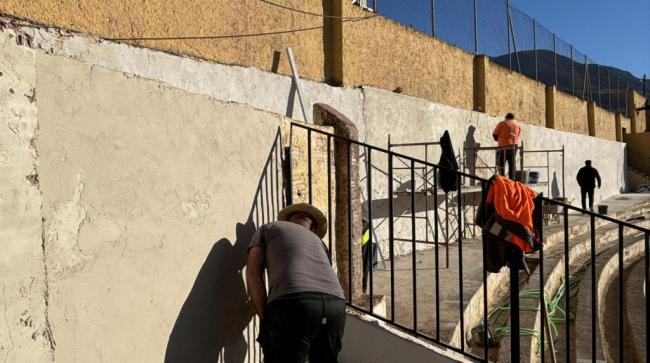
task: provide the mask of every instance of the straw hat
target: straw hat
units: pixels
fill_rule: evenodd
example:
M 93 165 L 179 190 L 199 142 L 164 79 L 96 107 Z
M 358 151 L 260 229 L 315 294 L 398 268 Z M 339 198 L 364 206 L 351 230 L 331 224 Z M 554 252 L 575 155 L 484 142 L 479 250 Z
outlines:
M 278 220 L 283 221 L 287 221 L 292 214 L 298 212 L 302 212 L 307 214 L 311 216 L 313 220 L 315 225 L 314 232 L 318 237 L 322 239 L 326 235 L 327 231 L 327 219 L 323 213 L 317 208 L 310 204 L 306 203 L 299 203 L 288 206 L 280 211 L 278 216 Z

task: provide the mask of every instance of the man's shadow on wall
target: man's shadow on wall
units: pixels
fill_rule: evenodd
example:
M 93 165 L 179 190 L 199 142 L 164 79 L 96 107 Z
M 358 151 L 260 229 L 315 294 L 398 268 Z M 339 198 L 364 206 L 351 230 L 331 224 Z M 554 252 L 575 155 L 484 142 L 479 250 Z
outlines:
M 279 131 L 259 182 L 251 210 L 245 223 L 236 223 L 236 239 L 234 245 L 230 240 L 223 238 L 214 243 L 199 272 L 190 292 L 181 309 L 170 335 L 165 355 L 165 363 L 192 362 L 217 362 L 221 356 L 222 363 L 243 363 L 255 337 L 248 336 L 249 342 L 244 338 L 244 333 L 254 315 L 254 310 L 247 294 L 242 271 L 246 263 L 247 247 L 256 229 L 256 222 L 261 214 L 264 215 L 264 197 L 268 205 L 270 198 L 268 193 L 267 176 L 270 169 L 272 175 L 275 149 L 279 144 Z M 266 196 L 262 187 L 267 184 Z M 264 223 L 266 218 L 258 221 Z

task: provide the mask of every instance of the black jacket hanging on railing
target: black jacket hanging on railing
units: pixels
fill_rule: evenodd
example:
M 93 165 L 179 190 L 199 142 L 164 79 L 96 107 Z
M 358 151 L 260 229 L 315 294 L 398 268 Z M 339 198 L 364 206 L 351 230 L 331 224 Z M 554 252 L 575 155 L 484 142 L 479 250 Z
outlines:
M 481 227 L 486 239 L 487 246 L 486 251 L 486 270 L 490 272 L 499 272 L 503 266 L 509 265 L 508 256 L 512 255 L 516 256 L 516 269 L 524 270 L 530 275 L 530 271 L 524 257 L 524 251 L 522 247 L 513 242 L 513 237 L 517 237 L 520 242 L 522 241 L 528 244 L 527 252 L 538 250 L 540 241 L 537 236 L 540 236 L 542 225 L 542 194 L 537 195 L 532 201 L 534 205 L 533 216 L 532 214 L 534 231 L 529 231 L 526 227 L 519 223 L 501 218 L 498 214 L 493 203 L 488 203 L 488 194 L 495 178 L 493 177 L 485 183 L 487 184 L 483 190 L 481 202 L 476 218 L 476 223 Z
M 439 178 L 440 186 L 445 193 L 458 190 L 458 180 L 456 172 L 459 168 L 455 155 L 452 143 L 448 131 L 445 131 L 443 135 L 440 139 L 440 144 L 442 151 L 438 165 L 442 166 L 439 170 Z

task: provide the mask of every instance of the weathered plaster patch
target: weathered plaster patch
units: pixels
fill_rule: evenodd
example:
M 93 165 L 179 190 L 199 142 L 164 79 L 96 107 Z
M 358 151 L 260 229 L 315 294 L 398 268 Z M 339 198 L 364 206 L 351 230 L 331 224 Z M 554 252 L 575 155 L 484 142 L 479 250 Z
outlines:
M 187 200 L 182 203 L 182 209 L 186 219 L 192 223 L 198 223 L 202 221 L 208 210 L 210 205 L 210 195 L 201 195 L 196 192 L 193 197 Z
M 84 184 L 81 180 L 81 176 L 77 175 L 78 182 L 71 200 L 56 205 L 53 211 L 51 218 L 45 222 L 44 231 L 44 242 L 46 261 L 48 268 L 48 272 L 58 277 L 73 273 L 82 270 L 89 259 L 79 248 L 78 239 L 80 229 L 87 217 L 86 210 L 80 204 L 81 196 L 84 188 Z

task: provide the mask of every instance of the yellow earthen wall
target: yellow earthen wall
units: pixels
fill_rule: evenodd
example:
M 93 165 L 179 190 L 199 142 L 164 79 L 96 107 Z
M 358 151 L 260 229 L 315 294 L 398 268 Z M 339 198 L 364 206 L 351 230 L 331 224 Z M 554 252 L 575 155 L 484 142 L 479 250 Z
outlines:
M 254 67 L 267 71 L 272 71 L 274 51 L 281 51 L 278 72 L 287 75 L 291 74 L 285 51 L 286 46 L 293 50 L 301 77 L 319 81 L 323 80 L 323 17 L 301 14 L 281 9 L 257 0 L 112 0 L 41 0 L 37 1 L 3 0 L 0 4 L 0 12 L 50 25 L 97 35 L 105 38 L 161 37 L 216 36 L 275 32 L 310 28 L 314 29 L 285 34 L 217 39 L 127 41 L 128 43 L 178 54 L 188 55 L 221 63 Z M 323 13 L 321 0 L 273 0 L 278 3 L 316 13 Z
M 624 141 L 627 136 L 625 136 L 626 135 L 630 134 L 631 130 L 631 120 L 621 115 L 621 125 L 622 129 L 625 129 L 625 133 L 627 134 L 624 134 Z
M 625 141 L 629 146 L 631 148 L 639 152 L 649 158 L 650 158 L 650 133 L 639 133 L 635 134 L 631 134 L 626 136 Z
M 616 125 L 615 114 L 596 106 L 594 109 L 595 130 L 596 132 L 595 136 L 601 138 L 616 141 Z
M 405 94 L 423 98 L 440 103 L 471 110 L 473 106 L 473 55 L 461 49 L 382 17 L 375 17 L 367 20 L 344 22 L 343 27 L 343 63 L 344 83 L 350 85 L 367 85 L 388 90 L 394 90 L 400 86 Z M 346 3 L 344 15 L 357 17 L 371 14 Z
M 530 124 L 541 126 L 545 126 L 545 86 L 516 72 L 507 69 L 496 64 L 489 62 L 486 77 L 486 86 L 487 90 L 486 99 L 487 113 L 494 116 L 502 116 L 509 112 L 514 113 L 518 120 Z
M 636 130 L 633 132 L 644 132 L 646 129 L 646 127 L 648 112 L 644 111 L 640 111 L 635 115 L 636 119 Z M 635 109 L 644 105 L 647 100 L 640 94 L 634 92 L 634 107 Z
M 555 95 L 555 129 L 584 134 L 588 134 L 588 122 L 587 103 L 577 98 L 559 91 Z

